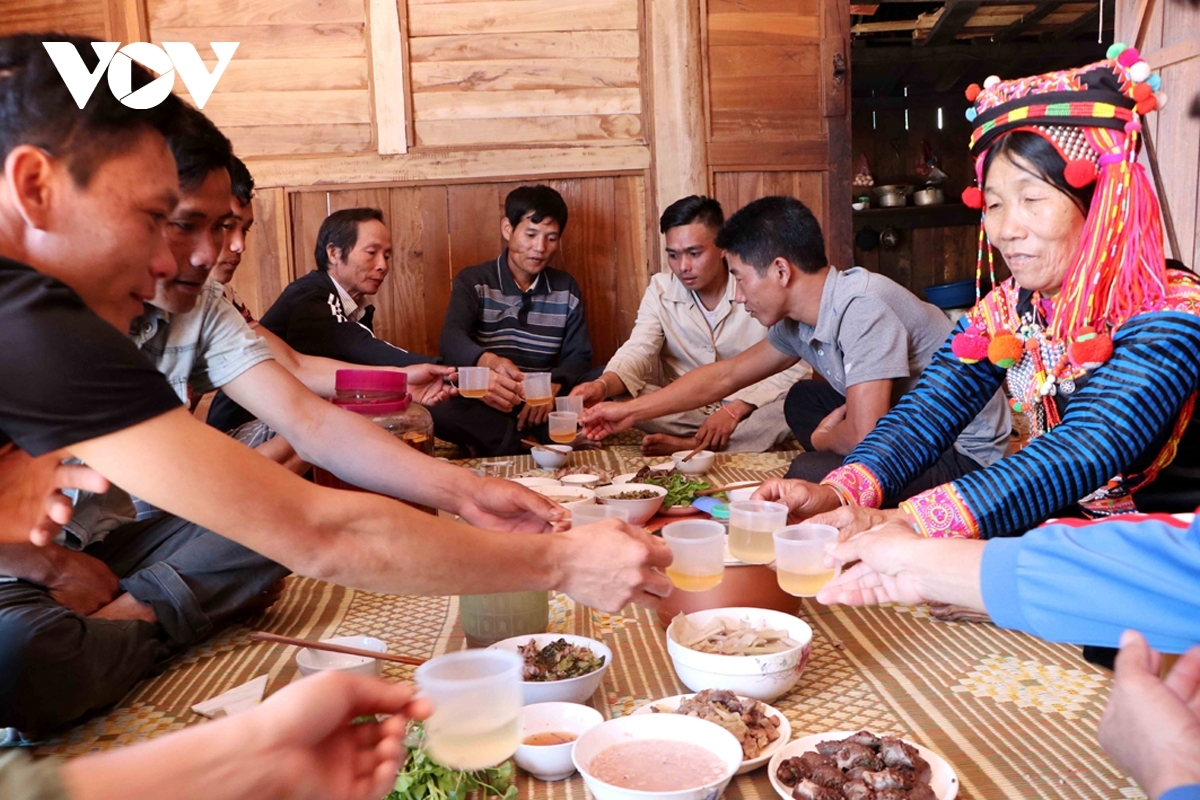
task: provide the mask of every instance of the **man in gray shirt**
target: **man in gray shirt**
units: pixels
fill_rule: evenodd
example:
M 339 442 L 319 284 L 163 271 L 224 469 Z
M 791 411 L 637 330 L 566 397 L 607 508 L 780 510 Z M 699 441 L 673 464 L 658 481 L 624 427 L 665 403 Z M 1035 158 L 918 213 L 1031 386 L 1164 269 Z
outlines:
M 819 482 L 866 436 L 903 393 L 909 390 L 950 334 L 951 322 L 937 309 L 885 277 L 856 267 L 842 272 L 828 266 L 822 233 L 811 211 L 793 197 L 768 197 L 753 201 L 730 218 L 716 238 L 737 281 L 736 301 L 769 330 L 767 339 L 734 358 L 698 368 L 664 389 L 627 403 L 603 403 L 584 412 L 584 432 L 595 439 L 626 429 L 638 421 L 696 407 L 781 371 L 804 359 L 824 380 L 801 380 L 790 389 L 785 409 L 790 427 L 807 451 L 795 459 L 787 477 Z M 1006 454 L 1011 418 L 999 392 L 934 466 L 907 488 L 899 500 L 999 460 Z

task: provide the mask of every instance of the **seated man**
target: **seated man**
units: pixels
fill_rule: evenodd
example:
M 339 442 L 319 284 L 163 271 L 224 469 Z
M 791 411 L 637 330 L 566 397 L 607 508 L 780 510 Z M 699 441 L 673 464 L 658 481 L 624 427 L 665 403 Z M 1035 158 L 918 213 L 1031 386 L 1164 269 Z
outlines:
M 245 250 L 246 238 L 255 221 L 253 205 L 254 180 L 244 163 L 236 156 L 232 156 L 228 167 L 231 183 L 231 215 L 225 224 L 224 246 L 211 272 L 210 279 L 224 286 L 224 295 L 252 328 L 258 327 L 258 320 L 231 284 Z
M 464 270 L 456 276 L 440 339 L 441 356 L 450 365 L 490 367 L 506 389 L 521 394 L 525 371 L 551 372 L 552 396 L 571 389 L 589 371 L 592 353 L 579 286 L 569 273 L 549 267 L 567 223 L 568 209 L 560 194 L 548 186 L 520 186 L 507 195 L 500 233 L 508 247 L 496 258 Z M 522 405 L 519 411 L 506 413 L 462 397 L 449 400 L 444 414 L 456 413 L 463 427 L 460 437 L 471 439 L 472 448 L 483 454 L 511 454 L 519 451 L 522 432 L 536 430 L 544 442 L 545 423 L 553 405 Z
M 649 382 L 657 372 L 665 385 L 699 366 L 733 358 L 764 339 L 768 331 L 734 300 L 736 285 L 714 240 L 725 219 L 720 204 L 714 199 L 692 195 L 669 205 L 660 218 L 660 229 L 666 238 L 667 261 L 672 273 L 654 274 L 644 295 L 630 339 L 613 355 L 600 378 L 575 386 L 570 395 L 583 397 L 587 406 L 627 393 L 635 397 L 659 389 Z M 788 437 L 783 398 L 791 385 L 812 373 L 803 363 L 742 389 L 712 405 L 641 422 L 637 428 L 647 432 L 641 443 L 642 455 L 655 456 L 698 447 L 735 452 L 764 452 Z
M 0 156 L 8 167 L 0 182 L 0 297 L 8 347 L 1 351 L 0 406 L 0 451 L 11 442 L 35 458 L 64 449 L 113 483 L 181 517 L 143 524 L 112 516 L 85 499 L 64 546 L 6 545 L 2 570 L 21 579 L 0 585 L 0 724 L 36 733 L 56 727 L 114 701 L 166 656 L 259 598 L 253 582 L 269 585 L 270 575 L 244 574 L 265 557 L 308 575 L 378 591 L 442 594 L 560 588 L 581 602 L 615 611 L 633 598 L 651 605 L 668 587 L 649 568 L 669 563 L 669 555 L 630 526 L 606 523 L 571 532 L 529 537 L 498 534 L 422 514 L 382 496 L 316 488 L 195 421 L 180 404 L 190 380 L 203 389 L 228 381 L 232 393 L 341 477 L 374 490 L 453 511 L 472 524 L 545 533 L 564 513 L 544 498 L 503 480 L 480 478 L 406 448 L 368 421 L 335 408 L 306 389 L 264 353 L 240 316 L 204 285 L 229 213 L 228 142 L 196 111 L 171 98 L 155 111 L 126 110 L 110 93 L 97 93 L 84 111 L 77 109 L 41 43 L 54 35 L 0 38 Z M 150 296 L 162 306 L 144 315 L 136 329 L 142 353 L 122 334 Z M 223 561 L 208 557 L 213 546 L 232 554 L 233 539 L 254 548 Z M 97 63 L 87 40 L 69 39 L 90 67 Z M 443 368 L 423 366 L 422 382 L 440 387 Z M 207 315 L 182 313 L 202 298 Z M 153 77 L 134 66 L 137 86 Z M 145 356 L 170 375 L 173 390 Z
M 315 249 L 318 268 L 290 284 L 263 317 L 257 333 L 267 338 L 273 353 L 287 367 L 289 361 L 279 352 L 281 344 L 304 355 L 335 359 L 352 364 L 404 367 L 415 363 L 431 363 L 434 359 L 408 352 L 375 337 L 372 322 L 374 308 L 367 300 L 377 292 L 390 272 L 391 238 L 381 211 L 370 208 L 354 208 L 336 211 L 322 222 Z M 227 430 L 246 422 L 251 416 L 221 393 L 217 394 L 209 413 L 208 424 Z M 437 435 L 459 444 L 470 445 L 471 439 L 460 436 L 462 410 L 449 411 L 439 405 L 431 408 Z M 482 400 L 505 413 L 522 401 L 518 393 L 502 386 L 494 374 L 492 390 Z
M 788 368 L 803 357 L 826 382 L 819 391 L 842 400 L 811 436 L 816 449 L 795 458 L 788 476 L 825 476 L 875 425 L 901 395 L 911 387 L 950 332 L 950 321 L 937 309 L 886 278 L 860 268 L 838 271 L 827 264 L 822 233 L 814 216 L 801 202 L 788 196 L 757 199 L 740 210 L 722 227 L 715 244 L 724 249 L 737 285 L 737 298 L 760 323 L 770 327 L 767 339 L 734 358 L 695 369 L 666 388 L 624 404 L 604 403 L 585 411 L 585 434 L 595 439 L 626 429 L 637 422 L 712 402 Z M 907 487 L 905 497 L 999 460 L 1006 452 L 1011 422 L 1007 406 L 998 392 L 931 469 Z M 808 391 L 811 381 L 801 381 L 792 391 Z M 795 429 L 798 438 L 809 432 Z

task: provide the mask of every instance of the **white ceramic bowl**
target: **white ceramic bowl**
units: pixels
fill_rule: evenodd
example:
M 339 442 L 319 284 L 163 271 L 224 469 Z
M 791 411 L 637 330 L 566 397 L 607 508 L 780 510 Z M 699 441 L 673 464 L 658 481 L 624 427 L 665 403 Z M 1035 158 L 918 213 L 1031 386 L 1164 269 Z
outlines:
M 792 789 L 783 784 L 777 777 L 778 768 L 785 759 L 802 756 L 806 752 L 815 750 L 817 744 L 823 741 L 844 739 L 858 732 L 859 731 L 837 731 L 800 737 L 774 752 L 769 762 L 768 773 L 772 786 L 783 800 L 792 800 Z M 908 744 L 916 748 L 920 756 L 929 763 L 931 770 L 930 786 L 938 800 L 956 800 L 959 784 L 956 774 L 948 762 L 939 755 L 916 743 L 904 740 Z M 884 735 L 877 731 L 871 731 L 880 735 Z
M 728 502 L 739 502 L 751 500 L 754 494 L 761 487 L 757 486 L 741 488 L 727 490 L 726 494 L 728 498 Z
M 514 637 L 497 642 L 490 647 L 518 653 L 518 647 L 527 644 L 532 639 L 540 649 L 559 639 L 565 639 L 571 644 L 589 647 L 597 655 L 604 657 L 604 663 L 599 669 L 579 677 L 555 681 L 522 681 L 523 704 L 528 705 L 552 702 L 585 703 L 595 692 L 612 662 L 613 654 L 611 649 L 600 641 L 586 637 L 567 634 L 545 633 Z
M 596 474 L 580 473 L 578 474 L 566 475 L 561 478 L 561 484 L 568 486 L 574 486 L 588 488 L 592 488 L 596 486 L 600 483 L 600 477 Z
M 539 780 L 554 781 L 565 779 L 576 771 L 572 758 L 574 741 L 553 745 L 524 745 L 526 738 L 535 734 L 553 732 L 574 734 L 577 738 L 603 722 L 603 715 L 591 707 L 575 703 L 549 702 L 529 705 L 522 708 L 519 719 L 521 745 L 517 749 L 514 755 L 516 764 Z
M 546 496 L 559 503 L 565 508 L 569 508 L 594 503 L 596 495 L 594 491 L 584 487 L 564 485 L 530 486 L 532 491 Z
M 573 759 L 588 788 L 597 800 L 716 800 L 742 763 L 742 749 L 736 738 L 723 728 L 714 723 L 685 715 L 669 714 L 639 714 L 612 719 L 588 731 L 574 744 Z M 610 747 L 635 740 L 669 740 L 697 745 L 711 752 L 725 763 L 725 771 L 718 780 L 700 787 L 675 791 L 650 792 L 621 788 L 595 778 L 589 770 L 592 759 Z
M 376 677 L 380 674 L 380 662 L 376 659 L 345 654 L 301 648 L 296 654 L 295 659 L 301 675 L 306 677 L 319 672 L 334 670 Z M 327 638 L 319 641 L 383 653 L 387 652 L 387 644 L 378 638 L 360 636 Z
M 557 487 L 562 485 L 557 479 L 545 477 L 515 477 L 507 479 L 513 482 L 531 488 L 539 486 L 548 486 Z
M 686 475 L 704 475 L 712 466 L 715 459 L 715 452 L 706 450 L 702 450 L 685 463 L 683 459 L 692 451 L 679 451 L 672 454 L 673 466 Z
M 545 445 L 531 448 L 531 454 L 535 462 L 544 469 L 557 469 L 566 465 L 573 448 L 566 445 Z
M 811 654 L 812 630 L 805 622 L 794 616 L 773 610 L 744 608 L 719 608 L 693 612 L 688 618 L 696 625 L 702 626 L 716 617 L 727 617 L 748 622 L 752 626 L 786 631 L 800 645 L 781 652 L 758 656 L 734 656 L 705 653 L 685 647 L 676 641 L 677 622 L 673 621 L 667 630 L 667 649 L 678 677 L 693 692 L 711 688 L 730 690 L 737 694 L 768 702 L 786 693 L 796 686 Z
M 628 511 L 631 524 L 638 525 L 643 525 L 660 509 L 667 492 L 665 488 L 649 484 L 625 483 L 600 487 L 595 490 L 598 502 Z M 654 492 L 656 497 L 648 499 L 616 499 L 616 495 L 627 492 L 647 490 Z
M 777 709 L 764 703 L 766 716 L 779 720 L 779 738 L 767 746 L 759 755 L 752 759 L 744 759 L 735 774 L 739 775 L 754 771 L 768 762 L 775 752 L 786 746 L 791 737 L 791 725 L 787 718 Z M 647 703 L 635 710 L 633 714 L 637 715 L 655 713 L 655 709 L 665 709 L 672 713 L 676 711 L 683 700 L 695 696 L 690 694 L 669 697 Z M 738 698 L 743 701 L 748 698 Z

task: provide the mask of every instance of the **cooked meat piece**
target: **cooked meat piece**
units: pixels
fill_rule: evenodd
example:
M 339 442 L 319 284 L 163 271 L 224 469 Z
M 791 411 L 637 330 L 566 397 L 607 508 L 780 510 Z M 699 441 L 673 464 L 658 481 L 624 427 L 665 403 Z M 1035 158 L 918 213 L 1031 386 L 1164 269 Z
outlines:
M 918 755 L 913 755 L 913 775 L 912 779 L 913 785 L 929 784 L 932 778 L 932 770 L 928 762 Z
M 845 772 L 845 779 L 847 782 L 856 780 L 861 781 L 864 774 L 870 770 L 866 767 L 862 766 L 858 766 L 850 769 Z
M 843 785 L 844 779 L 843 772 L 836 765 L 830 764 L 817 767 L 813 772 L 810 779 L 815 783 L 828 788 L 837 789 Z
M 831 758 L 835 756 L 836 752 L 843 746 L 844 742 L 841 740 L 830 740 L 821 742 L 815 746 L 815 750 L 821 755 L 826 756 Z
M 777 769 L 776 776 L 780 782 L 787 786 L 794 786 L 802 780 L 811 776 L 813 770 L 804 763 L 804 757 L 798 758 L 794 757 L 783 760 Z
M 813 751 L 809 751 L 800 756 L 800 761 L 804 764 L 807 769 L 807 775 L 810 776 L 817 769 L 823 766 L 837 767 L 833 758 L 825 756 Z
M 882 763 L 871 748 L 860 744 L 852 743 L 846 743 L 836 751 L 834 757 L 840 769 L 847 770 L 856 766 L 866 766 L 874 770 L 881 768 Z
M 915 748 L 894 737 L 884 737 L 881 741 L 879 752 L 882 759 L 887 767 L 901 767 L 910 768 L 914 766 L 913 758 L 917 757 L 917 752 Z
M 929 784 L 916 784 L 907 794 L 909 800 L 937 800 L 936 796 Z
M 863 774 L 862 779 L 868 786 L 877 791 L 892 789 L 908 789 L 912 786 L 909 776 L 898 770 L 888 768 L 880 771 L 867 772 Z
M 866 730 L 862 730 L 843 740 L 844 742 L 858 744 L 877 750 L 879 749 L 881 741 L 879 737 Z
M 888 789 L 880 791 L 875 794 L 875 800 L 909 800 L 910 795 L 908 791 L 897 789 Z
M 792 797 L 796 800 L 842 800 L 841 793 L 837 790 L 823 787 L 809 780 L 803 780 L 793 788 Z
M 844 800 L 874 800 L 876 794 L 864 782 L 856 780 L 844 784 L 841 789 Z

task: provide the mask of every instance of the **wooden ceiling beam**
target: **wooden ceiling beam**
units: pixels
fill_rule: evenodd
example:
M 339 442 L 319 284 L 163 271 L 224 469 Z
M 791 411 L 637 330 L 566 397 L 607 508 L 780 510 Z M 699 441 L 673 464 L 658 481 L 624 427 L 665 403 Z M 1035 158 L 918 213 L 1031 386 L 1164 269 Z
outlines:
M 1037 8 L 1002 30 L 995 34 L 991 39 L 995 42 L 1001 42 L 1010 41 L 1036 25 L 1064 4 L 1061 0 L 1055 0 L 1051 2 L 1040 3 Z
M 1026 61 L 1036 59 L 1046 59 L 1084 62 L 1084 59 L 1103 57 L 1104 47 L 1093 42 L 1060 43 L 1040 43 L 1035 43 L 950 45 L 937 47 L 905 45 L 890 47 L 877 47 L 859 46 L 853 47 L 851 60 L 854 67 L 877 67 L 893 69 L 902 64 L 942 61 L 948 59 L 960 59 L 971 62 L 985 62 L 990 65 L 1006 60 Z
M 958 32 L 962 29 L 982 4 L 982 0 L 948 0 L 940 16 L 924 42 L 924 46 L 931 47 L 941 46 L 953 41 Z
M 1059 42 L 1071 40 L 1082 34 L 1096 29 L 1100 21 L 1100 14 L 1099 5 L 1091 11 L 1084 13 L 1073 22 L 1052 32 L 1048 41 Z M 1107 27 L 1111 27 L 1111 15 L 1109 15 Z

